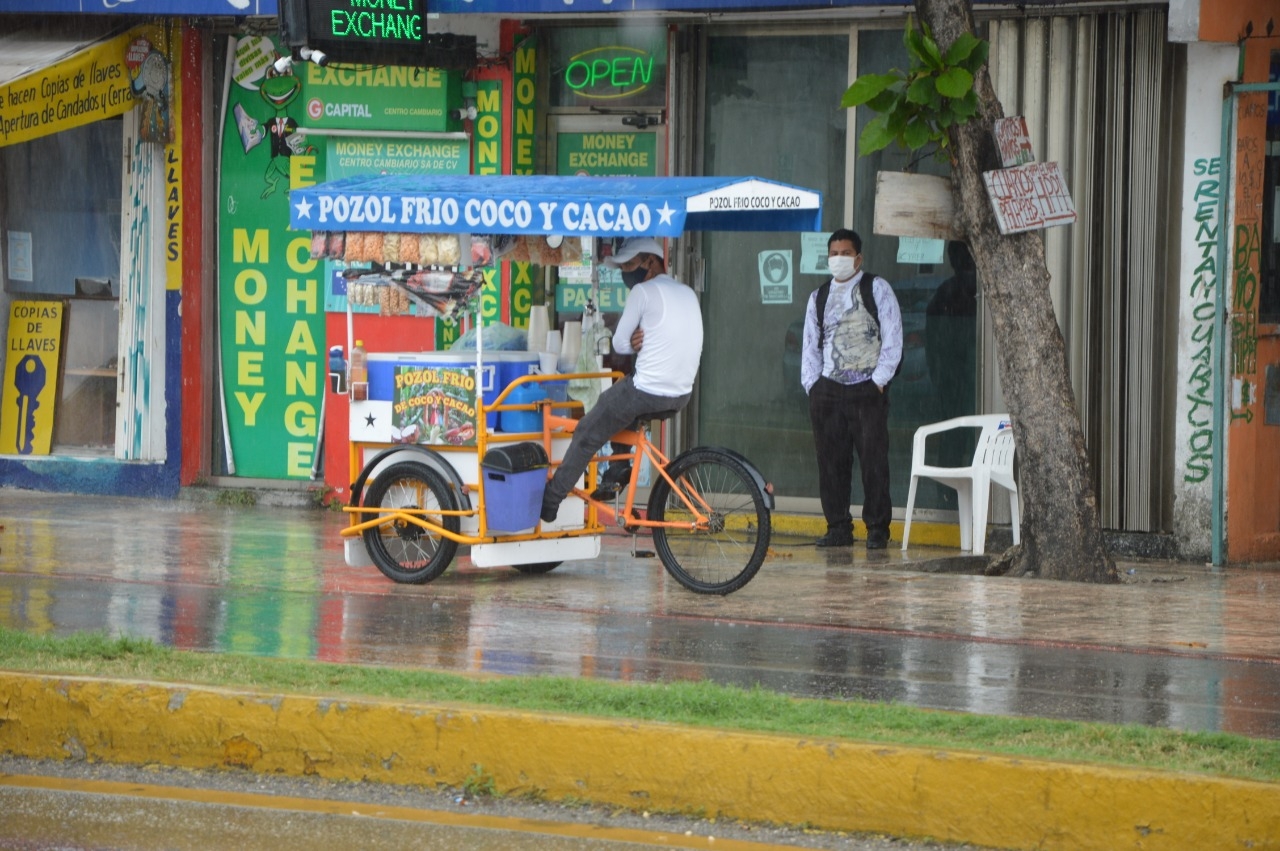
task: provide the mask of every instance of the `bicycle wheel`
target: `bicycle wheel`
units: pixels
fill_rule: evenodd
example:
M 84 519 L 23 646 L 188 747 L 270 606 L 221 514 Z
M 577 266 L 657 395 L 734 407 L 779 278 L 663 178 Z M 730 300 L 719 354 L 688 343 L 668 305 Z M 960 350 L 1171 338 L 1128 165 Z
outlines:
M 398 520 L 363 531 L 363 540 L 372 559 L 382 573 L 398 583 L 421 584 L 429 582 L 443 573 L 456 553 L 457 543 L 410 522 Z M 410 461 L 393 464 L 376 476 L 363 503 L 369 507 L 438 510 L 456 510 L 457 503 L 447 481 L 439 472 L 424 464 Z M 435 516 L 428 518 L 449 531 L 457 532 L 461 526 L 458 516 Z
M 549 562 L 518 564 L 511 566 L 517 571 L 528 575 L 544 574 L 549 572 L 562 564 L 562 562 L 557 561 L 553 562 Z
M 710 520 L 695 528 L 692 513 L 679 493 L 673 490 L 664 478 L 659 477 L 652 488 L 648 510 L 648 519 L 671 521 L 689 520 L 688 527 L 654 527 L 653 536 L 656 551 L 668 572 L 685 587 L 697 593 L 725 595 L 742 587 L 754 577 L 765 558 L 771 535 L 770 515 L 762 489 L 737 459 L 713 449 L 695 449 L 675 459 L 666 470 L 681 493 Z

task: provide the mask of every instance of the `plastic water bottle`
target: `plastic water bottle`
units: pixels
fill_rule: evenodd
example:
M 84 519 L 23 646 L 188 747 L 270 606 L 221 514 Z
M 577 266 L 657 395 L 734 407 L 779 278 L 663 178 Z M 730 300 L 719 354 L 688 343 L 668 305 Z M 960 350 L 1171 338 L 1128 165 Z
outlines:
M 330 378 L 330 386 L 331 392 L 342 392 L 346 369 L 346 361 L 343 354 L 343 346 L 332 346 L 329 351 L 328 370 Z
M 352 399 L 356 401 L 365 401 L 368 397 L 368 385 L 367 356 L 362 340 L 357 340 L 351 351 L 349 370 L 349 377 Z

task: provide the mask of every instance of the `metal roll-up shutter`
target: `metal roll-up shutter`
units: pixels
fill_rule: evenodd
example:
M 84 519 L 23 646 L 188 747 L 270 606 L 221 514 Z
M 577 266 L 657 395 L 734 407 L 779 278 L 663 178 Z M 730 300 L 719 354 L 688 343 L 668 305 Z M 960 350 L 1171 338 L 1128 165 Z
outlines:
M 1153 8 L 1089 15 L 1036 16 L 991 22 L 993 79 L 1007 115 L 1025 116 L 1038 159 L 1060 163 L 1079 216 L 1076 225 L 1047 229 L 1045 239 L 1055 307 L 1067 346 L 1072 380 L 1094 471 L 1103 528 L 1142 532 L 1166 530 L 1169 475 L 1162 460 L 1171 435 L 1167 425 L 1172 407 L 1163 379 L 1173 332 L 1167 325 L 1167 252 L 1162 239 L 1174 201 L 1169 149 L 1172 126 L 1170 59 L 1164 10 Z M 998 404 L 998 389 L 990 375 L 983 386 L 987 403 Z M 983 345 L 994 345 L 988 321 Z

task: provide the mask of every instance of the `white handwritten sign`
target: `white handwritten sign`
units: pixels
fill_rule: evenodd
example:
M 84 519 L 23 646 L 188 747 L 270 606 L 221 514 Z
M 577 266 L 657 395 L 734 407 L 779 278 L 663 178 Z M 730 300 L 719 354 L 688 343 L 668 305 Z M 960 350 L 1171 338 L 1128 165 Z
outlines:
M 1073 223 L 1077 216 L 1068 188 L 1057 163 L 1031 163 L 1017 167 L 984 172 L 983 177 L 1002 235 Z
M 996 120 L 994 124 L 994 134 L 1001 156 L 1003 166 L 1007 168 L 1036 162 L 1025 118 L 1020 115 Z

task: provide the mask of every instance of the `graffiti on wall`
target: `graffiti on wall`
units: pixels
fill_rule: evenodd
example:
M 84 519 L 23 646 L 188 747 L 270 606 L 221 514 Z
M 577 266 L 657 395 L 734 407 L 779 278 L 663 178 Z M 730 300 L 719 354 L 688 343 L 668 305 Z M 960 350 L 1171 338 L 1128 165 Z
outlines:
M 1259 135 L 1242 133 L 1237 143 L 1238 181 L 1237 219 L 1235 225 L 1232 271 L 1232 371 L 1233 379 L 1232 420 L 1247 423 L 1253 420 L 1253 405 L 1256 400 L 1257 346 L 1257 306 L 1260 266 L 1260 241 L 1265 158 L 1264 141 Z M 1241 123 L 1265 121 L 1267 105 L 1263 94 L 1240 96 L 1239 115 Z
M 1216 292 L 1218 284 L 1217 253 L 1220 201 L 1220 157 L 1195 159 L 1193 166 L 1193 176 L 1199 178 L 1194 194 L 1196 228 L 1195 241 L 1200 259 L 1194 270 L 1190 290 L 1191 309 L 1193 318 L 1191 329 L 1191 366 L 1186 389 L 1188 437 L 1186 465 L 1183 474 L 1184 481 L 1196 483 L 1207 480 L 1212 469 L 1213 429 L 1213 406 L 1212 355 Z

